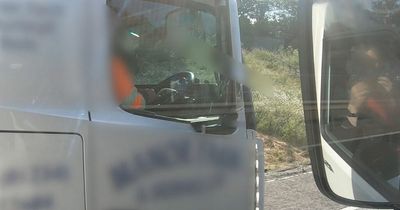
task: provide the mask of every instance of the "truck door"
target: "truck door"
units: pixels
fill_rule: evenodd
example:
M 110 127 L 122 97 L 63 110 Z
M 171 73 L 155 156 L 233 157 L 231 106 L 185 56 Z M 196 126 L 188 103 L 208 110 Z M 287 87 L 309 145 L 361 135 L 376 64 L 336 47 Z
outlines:
M 131 1 L 111 0 L 106 2 L 111 19 L 113 35 L 111 45 L 113 50 L 111 54 L 105 57 L 104 67 L 91 74 L 91 99 L 90 112 L 91 120 L 88 132 L 86 159 L 87 182 L 86 187 L 88 209 L 255 209 L 255 164 L 255 141 L 247 137 L 241 86 L 229 78 L 229 72 L 238 71 L 230 68 L 229 61 L 240 58 L 238 36 L 231 36 L 231 26 L 238 24 L 236 19 L 230 19 L 231 8 L 234 12 L 237 4 L 232 1 L 153 1 L 137 0 Z
M 399 145 L 398 141 L 399 125 L 398 117 L 399 97 L 399 43 L 399 1 L 363 1 L 353 0 L 351 1 L 320 1 L 308 2 L 308 6 L 303 7 L 304 21 L 308 20 L 308 26 L 303 32 L 307 40 L 302 49 L 302 88 L 305 105 L 305 112 L 311 156 L 315 178 L 319 187 L 324 194 L 336 201 L 351 205 L 374 207 L 394 207 L 399 201 Z

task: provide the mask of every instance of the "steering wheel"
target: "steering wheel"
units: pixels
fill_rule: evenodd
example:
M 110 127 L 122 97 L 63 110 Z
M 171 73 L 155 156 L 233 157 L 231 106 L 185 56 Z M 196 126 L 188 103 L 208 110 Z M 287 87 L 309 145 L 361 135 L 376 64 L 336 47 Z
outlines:
M 174 88 L 170 86 L 172 82 L 182 81 L 186 81 L 190 84 L 194 82 L 194 73 L 193 73 L 189 71 L 184 71 L 175 74 L 159 82 L 155 89 L 156 92 L 159 92 L 161 89 L 166 88 Z
M 193 84 L 195 78 L 193 73 L 189 71 L 183 71 L 185 72 L 180 72 L 173 75 L 167 78 L 162 81 L 154 88 L 157 94 L 157 98 L 156 103 L 159 104 L 170 104 L 180 100 L 185 97 L 185 93 L 189 86 Z

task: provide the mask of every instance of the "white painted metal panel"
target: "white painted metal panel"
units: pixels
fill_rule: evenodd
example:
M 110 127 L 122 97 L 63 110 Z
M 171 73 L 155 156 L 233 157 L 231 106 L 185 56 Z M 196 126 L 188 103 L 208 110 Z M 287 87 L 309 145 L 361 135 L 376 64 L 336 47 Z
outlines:
M 116 126 L 111 124 L 94 122 L 89 130 L 90 136 L 88 144 L 88 171 L 87 175 L 90 179 L 88 185 L 88 203 L 91 209 L 161 209 L 165 210 L 188 209 L 224 209 L 237 210 L 254 209 L 255 199 L 255 157 L 254 142 L 237 133 L 232 135 L 217 135 L 203 134 L 188 130 L 171 130 L 150 125 L 138 126 Z
M 30 133 L 0 133 L 0 209 L 5 210 L 48 210 L 52 209 L 63 210 L 82 210 L 85 208 L 83 161 L 83 147 L 81 136 L 72 134 L 52 134 Z

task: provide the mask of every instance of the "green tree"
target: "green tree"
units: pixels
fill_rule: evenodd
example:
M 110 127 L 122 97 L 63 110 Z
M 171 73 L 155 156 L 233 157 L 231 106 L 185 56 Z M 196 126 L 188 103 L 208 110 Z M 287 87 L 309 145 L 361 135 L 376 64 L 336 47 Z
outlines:
M 248 42 L 253 39 L 247 36 L 268 36 L 284 40 L 285 48 L 289 46 L 297 47 L 296 41 L 294 41 L 297 36 L 297 0 L 243 0 L 239 6 L 239 14 L 241 27 L 246 28 L 242 30 L 243 41 Z M 249 28 L 253 28 L 250 31 Z
M 270 7 L 269 1 L 248 0 L 243 0 L 245 1 L 242 1 L 238 8 L 239 12 L 239 17 L 243 17 L 248 19 L 254 22 L 260 22 L 265 20 L 266 18 L 266 12 L 270 10 L 269 5 Z
M 253 46 L 254 38 L 254 27 L 249 19 L 242 16 L 243 17 L 239 17 L 240 28 L 241 40 L 242 44 L 242 48 L 249 49 Z

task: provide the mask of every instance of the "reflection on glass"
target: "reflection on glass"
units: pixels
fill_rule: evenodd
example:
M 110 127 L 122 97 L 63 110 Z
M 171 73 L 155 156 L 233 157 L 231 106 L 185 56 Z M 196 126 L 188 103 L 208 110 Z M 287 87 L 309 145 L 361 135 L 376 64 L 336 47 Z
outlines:
M 362 177 L 366 180 L 371 180 L 372 185 L 383 194 L 398 195 L 399 191 L 400 160 L 399 156 L 400 152 L 400 40 L 399 32 L 400 16 L 400 1 L 371 0 L 367 1 L 362 0 L 346 1 L 341 0 L 329 2 L 325 26 L 324 61 L 322 73 L 322 98 L 324 134 L 338 153 Z

